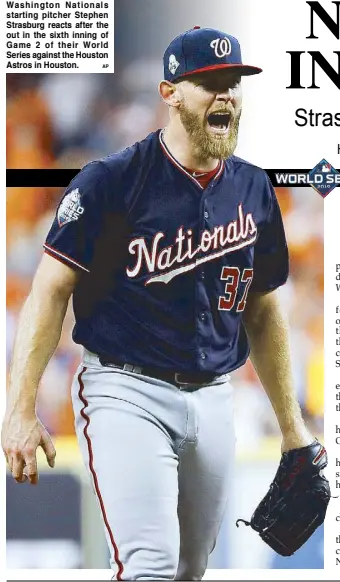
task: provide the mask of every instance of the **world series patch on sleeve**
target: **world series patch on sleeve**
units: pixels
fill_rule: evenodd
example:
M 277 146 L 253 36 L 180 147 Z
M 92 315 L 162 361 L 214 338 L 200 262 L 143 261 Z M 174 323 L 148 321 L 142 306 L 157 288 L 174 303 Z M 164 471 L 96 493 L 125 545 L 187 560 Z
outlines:
M 327 466 L 327 454 L 325 448 L 317 441 L 306 447 L 291 450 L 283 453 L 278 470 L 268 492 L 255 510 L 249 522 L 242 519 L 237 520 L 236 525 L 241 522 L 251 526 L 272 549 L 282 556 L 290 556 L 301 547 L 324 521 L 328 504 L 331 497 L 329 483 L 322 473 L 323 469 Z

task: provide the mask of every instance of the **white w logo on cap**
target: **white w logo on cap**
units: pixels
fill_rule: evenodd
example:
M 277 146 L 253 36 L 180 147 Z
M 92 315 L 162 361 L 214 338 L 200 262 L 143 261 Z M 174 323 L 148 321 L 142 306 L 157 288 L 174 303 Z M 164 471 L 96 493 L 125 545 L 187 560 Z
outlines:
M 215 55 L 219 58 L 221 58 L 230 54 L 231 52 L 231 44 L 230 40 L 226 37 L 222 38 L 218 38 L 214 40 L 210 43 L 211 48 L 213 48 L 215 52 Z

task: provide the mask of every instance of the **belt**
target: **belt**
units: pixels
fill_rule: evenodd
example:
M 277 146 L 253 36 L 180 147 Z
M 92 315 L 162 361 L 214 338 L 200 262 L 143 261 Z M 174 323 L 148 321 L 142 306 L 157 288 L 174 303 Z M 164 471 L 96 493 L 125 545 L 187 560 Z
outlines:
M 102 366 L 105 366 L 123 370 L 151 377 L 177 385 L 208 384 L 215 380 L 219 375 L 212 372 L 207 372 L 203 371 L 194 373 L 188 372 L 176 372 L 155 367 L 142 367 L 117 361 L 105 356 L 99 356 L 99 360 Z

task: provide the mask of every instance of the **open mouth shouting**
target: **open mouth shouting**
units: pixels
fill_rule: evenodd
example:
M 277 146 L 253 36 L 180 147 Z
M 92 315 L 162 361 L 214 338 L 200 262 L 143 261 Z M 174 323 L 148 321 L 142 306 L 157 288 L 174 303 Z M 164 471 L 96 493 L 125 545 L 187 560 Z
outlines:
M 223 135 L 227 134 L 230 121 L 231 121 L 231 114 L 226 112 L 214 112 L 209 114 L 207 120 L 209 129 L 215 134 L 219 135 Z

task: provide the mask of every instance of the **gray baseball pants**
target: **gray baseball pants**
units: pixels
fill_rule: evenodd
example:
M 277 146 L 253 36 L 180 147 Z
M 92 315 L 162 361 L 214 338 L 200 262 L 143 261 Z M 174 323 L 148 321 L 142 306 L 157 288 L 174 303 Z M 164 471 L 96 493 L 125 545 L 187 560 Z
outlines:
M 81 451 L 90 475 L 100 508 L 111 557 L 110 563 L 116 580 L 201 580 L 205 572 L 209 555 L 214 547 L 225 510 L 234 457 L 233 394 L 228 375 L 222 376 L 209 385 L 192 385 L 179 388 L 169 383 L 143 375 L 102 366 L 95 355 L 85 351 L 83 361 L 76 374 L 72 389 L 76 431 Z

